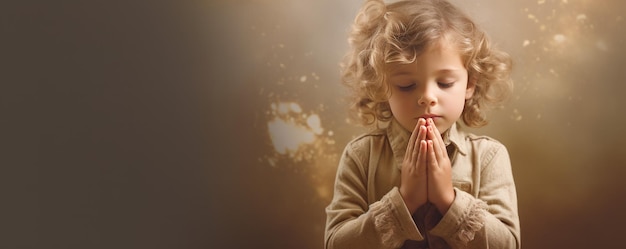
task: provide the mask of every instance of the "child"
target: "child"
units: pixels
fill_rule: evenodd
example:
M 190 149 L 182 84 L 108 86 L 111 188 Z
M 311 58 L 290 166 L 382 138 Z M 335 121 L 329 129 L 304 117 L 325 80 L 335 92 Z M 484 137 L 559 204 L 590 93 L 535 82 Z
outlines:
M 502 100 L 510 89 L 510 60 L 507 54 L 491 48 L 487 37 L 464 13 L 444 0 L 407 0 L 386 4 L 381 0 L 370 0 L 365 3 L 356 18 L 350 38 L 351 51 L 345 59 L 343 81 L 354 93 L 354 107 L 364 124 L 377 126 L 374 131 L 356 138 L 346 146 L 338 167 L 333 200 L 326 209 L 325 248 L 520 248 L 520 231 L 515 187 L 507 149 L 496 140 L 463 132 L 457 123 L 461 117 L 467 126 L 478 127 L 486 124 L 484 109 Z

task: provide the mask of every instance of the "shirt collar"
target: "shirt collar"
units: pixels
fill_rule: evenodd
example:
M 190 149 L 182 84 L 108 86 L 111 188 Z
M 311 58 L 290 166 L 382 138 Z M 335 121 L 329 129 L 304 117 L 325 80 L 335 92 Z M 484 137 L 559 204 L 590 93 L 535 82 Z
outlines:
M 463 155 L 466 155 L 467 151 L 467 145 L 465 142 L 465 138 L 464 134 L 460 131 L 458 130 L 458 126 L 455 122 L 447 132 L 443 134 L 444 143 L 448 146 L 451 144 L 456 148 L 457 151 Z
M 392 118 L 387 127 L 387 135 L 398 169 L 401 169 L 402 164 L 411 132 L 402 127 L 396 119 Z M 457 151 L 463 155 L 466 155 L 467 149 L 464 141 L 464 137 L 457 128 L 457 124 L 455 122 L 448 131 L 443 134 L 443 139 L 448 151 L 452 151 L 449 155 L 452 161 L 453 156 Z

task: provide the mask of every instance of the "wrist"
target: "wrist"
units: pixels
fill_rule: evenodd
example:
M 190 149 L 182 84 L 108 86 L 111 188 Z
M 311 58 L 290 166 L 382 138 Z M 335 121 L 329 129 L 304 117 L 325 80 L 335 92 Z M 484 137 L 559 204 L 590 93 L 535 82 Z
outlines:
M 412 214 L 415 210 L 416 209 L 415 204 L 408 199 L 406 194 L 401 191 L 400 190 L 400 194 L 406 207 L 409 211 Z
M 410 196 L 400 189 L 400 194 L 403 200 L 405 205 L 411 214 L 415 212 L 421 205 L 416 201 L 408 197 L 408 196 Z
M 452 191 L 448 196 L 447 198 L 443 198 L 442 201 L 436 204 L 435 205 L 439 212 L 443 215 L 445 215 L 451 206 L 454 201 L 456 194 L 454 190 L 452 190 Z

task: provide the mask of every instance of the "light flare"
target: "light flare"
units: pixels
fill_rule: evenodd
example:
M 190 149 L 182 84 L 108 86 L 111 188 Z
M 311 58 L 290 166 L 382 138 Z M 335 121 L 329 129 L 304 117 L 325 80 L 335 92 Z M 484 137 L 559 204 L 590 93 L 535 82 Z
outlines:
M 309 144 L 314 142 L 315 138 L 315 134 L 307 128 L 294 123 L 288 120 L 274 119 L 268 122 L 268 128 L 273 146 L 276 152 L 285 155 L 291 153 L 295 153 L 302 144 Z
M 335 135 L 332 130 L 326 131 L 322 125 L 322 120 L 319 114 L 314 111 L 304 110 L 299 103 L 293 102 L 278 101 L 270 104 L 270 110 L 267 111 L 267 127 L 271 144 L 274 152 L 258 160 L 263 161 L 273 167 L 293 167 L 294 172 L 307 172 L 311 181 L 311 185 L 317 194 L 317 198 L 328 202 L 332 196 L 332 184 L 333 176 L 338 157 L 338 153 L 335 147 L 335 140 L 331 137 Z

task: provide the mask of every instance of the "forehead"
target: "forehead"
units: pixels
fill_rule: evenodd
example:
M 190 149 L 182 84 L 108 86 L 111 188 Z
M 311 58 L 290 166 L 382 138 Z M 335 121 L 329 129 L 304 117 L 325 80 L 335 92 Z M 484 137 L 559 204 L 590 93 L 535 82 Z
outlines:
M 403 61 L 396 61 L 387 64 L 387 73 L 392 75 L 405 74 L 413 72 L 443 72 L 464 70 L 465 68 L 460 51 L 453 43 L 447 41 L 447 39 L 441 39 L 441 41 L 434 43 L 427 47 L 420 53 L 414 53 L 413 58 L 407 58 Z

